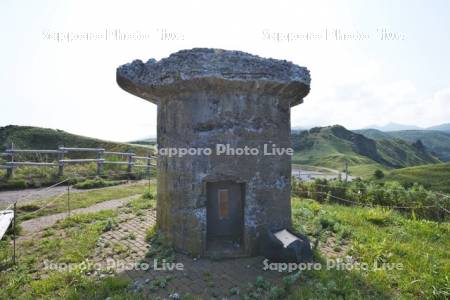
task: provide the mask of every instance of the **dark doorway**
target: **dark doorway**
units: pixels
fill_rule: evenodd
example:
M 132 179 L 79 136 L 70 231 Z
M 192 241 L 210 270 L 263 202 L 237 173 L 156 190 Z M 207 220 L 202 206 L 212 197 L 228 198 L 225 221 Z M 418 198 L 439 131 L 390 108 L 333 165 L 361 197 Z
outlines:
M 232 181 L 223 181 L 219 182 L 207 183 L 207 250 L 220 251 L 239 250 L 242 248 L 243 216 L 243 185 Z

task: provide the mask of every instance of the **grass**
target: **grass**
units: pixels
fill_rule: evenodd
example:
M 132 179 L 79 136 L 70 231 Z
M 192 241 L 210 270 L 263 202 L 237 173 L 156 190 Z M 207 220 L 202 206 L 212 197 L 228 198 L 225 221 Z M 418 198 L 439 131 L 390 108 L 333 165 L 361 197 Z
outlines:
M 105 299 L 113 294 L 115 299 L 139 299 L 136 295 L 131 293 L 129 288 L 129 281 L 118 277 L 109 277 L 98 280 L 94 280 L 85 274 L 88 269 L 83 270 L 82 266 L 93 252 L 97 241 L 110 220 L 117 218 L 117 212 L 109 210 L 90 214 L 78 215 L 58 223 L 48 230 L 54 232 L 49 236 L 44 236 L 38 241 L 31 240 L 24 242 L 19 254 L 19 263 L 8 271 L 0 273 L 0 299 L 33 299 L 37 298 L 46 299 Z M 46 260 L 56 264 L 73 263 L 76 267 L 70 271 L 66 270 L 58 271 L 43 269 Z M 0 246 L 0 255 L 5 255 L 10 247 L 3 242 Z
M 79 189 L 87 189 L 100 188 L 113 186 L 125 183 L 127 181 L 107 180 L 100 178 L 96 178 L 94 179 L 88 179 L 86 180 L 73 185 L 74 188 Z
M 449 277 L 450 269 L 450 255 L 447 248 L 450 243 L 450 223 L 440 223 L 406 217 L 395 211 L 378 208 L 351 207 L 328 203 L 322 204 L 310 199 L 302 199 L 293 197 L 292 202 L 292 213 L 293 225 L 296 230 L 309 236 L 315 248 L 315 261 L 326 265 L 326 256 L 323 245 L 332 238 L 338 246 L 346 246 L 347 252 L 341 254 L 351 256 L 352 266 L 359 264 L 368 264 L 368 269 L 337 270 L 337 268 L 305 271 L 290 274 L 283 279 L 283 287 L 270 286 L 262 277 L 253 282 L 249 282 L 250 290 L 239 294 L 255 299 L 263 292 L 268 293 L 272 299 L 448 299 L 450 295 Z M 58 223 L 45 231 L 41 239 L 25 241 L 19 256 L 20 264 L 7 272 L 0 272 L 0 299 L 16 298 L 23 299 L 41 298 L 50 299 L 105 299 L 110 296 L 114 299 L 139 299 L 140 295 L 131 292 L 129 282 L 116 276 L 95 280 L 79 269 L 75 269 L 71 272 L 46 272 L 42 270 L 42 262 L 46 260 L 58 263 L 81 263 L 91 256 L 96 243 L 101 234 L 112 229 L 117 222 L 117 211 L 103 211 L 98 213 L 78 215 Z M 153 242 L 147 258 L 163 258 L 171 262 L 175 256 L 173 250 L 154 228 L 150 228 L 146 236 Z M 151 186 L 139 201 L 132 202 L 129 208 L 137 210 L 154 202 L 153 198 L 155 186 Z M 7 241 L 1 241 L 0 246 L 0 258 L 5 258 L 11 249 Z M 375 269 L 374 262 L 378 265 L 400 264 L 404 269 Z M 120 253 L 127 250 L 112 244 L 113 251 Z M 149 202 L 141 202 L 143 197 Z
M 444 163 L 440 164 L 436 164 L 411 167 L 394 170 L 386 174 L 386 175 L 383 181 L 397 181 L 404 185 L 411 185 L 414 183 L 418 183 L 429 189 L 443 192 L 450 193 L 450 163 Z
M 70 208 L 72 209 L 88 207 L 98 203 L 110 200 L 123 198 L 134 195 L 144 193 L 147 187 L 145 184 L 140 183 L 136 183 L 118 188 L 113 187 L 84 192 L 70 193 Z M 46 199 L 35 201 L 31 204 L 18 205 L 18 221 L 27 220 L 33 218 L 67 211 L 68 208 L 67 203 L 67 195 L 63 193 L 63 195 L 51 197 Z M 44 209 L 34 212 L 32 211 L 51 203 L 53 203 Z
M 152 208 L 156 208 L 156 185 L 151 185 L 145 189 L 142 196 L 136 199 L 134 199 L 128 202 L 127 206 L 132 209 L 133 212 L 138 213 L 140 210 Z
M 47 167 L 38 167 L 22 166 L 14 169 L 14 176 L 11 178 L 6 178 L 6 171 L 2 169 L 0 171 L 0 190 L 18 190 L 28 188 L 39 188 L 49 186 L 67 179 L 69 179 L 70 184 L 79 184 L 86 181 L 88 182 L 84 184 L 95 184 L 89 178 L 96 177 L 96 163 L 87 163 L 85 164 L 74 164 L 65 166 L 64 172 L 64 176 L 57 176 L 57 168 Z M 127 175 L 126 167 L 122 166 L 105 164 L 102 176 L 102 180 L 109 181 L 119 181 L 131 179 L 141 179 L 148 178 L 148 176 L 142 168 L 133 170 L 136 172 Z M 156 174 L 156 170 L 152 169 L 150 176 L 154 176 Z M 114 158 L 110 158 L 107 160 L 118 160 Z
M 386 167 L 376 163 L 372 163 L 374 164 L 362 164 L 349 166 L 349 174 L 353 176 L 361 177 L 362 178 L 369 179 L 373 177 L 374 172 L 378 169 L 384 172 L 388 172 L 389 168 Z
M 304 283 L 291 295 L 291 299 L 349 299 L 372 298 L 430 299 L 428 298 L 444 299 L 450 297 L 450 290 L 448 274 L 450 274 L 450 256 L 448 252 L 448 246 L 450 242 L 450 227 L 448 223 L 440 223 L 407 219 L 394 211 L 364 208 L 350 207 L 327 204 L 322 205 L 312 200 L 304 200 L 293 198 L 293 218 L 295 228 L 315 239 L 320 232 L 319 242 L 331 236 L 337 236 L 339 240 L 345 237 L 351 245 L 349 253 L 356 262 L 369 264 L 368 271 L 362 270 L 340 271 L 335 269 L 304 272 L 300 280 Z M 374 269 L 374 263 L 387 265 L 402 264 L 403 270 Z M 323 261 L 325 257 L 318 254 L 319 261 Z
M 334 174 L 335 172 L 335 170 L 322 167 L 307 165 L 293 163 L 292 166 L 292 168 L 315 172 L 320 172 L 328 174 Z
M 141 145 L 134 145 L 123 143 L 112 142 L 83 136 L 73 134 L 60 130 L 37 127 L 8 125 L 10 126 L 0 127 L 0 151 L 2 151 L 13 142 L 16 149 L 56 149 L 61 145 L 68 147 L 101 148 L 108 149 L 108 151 L 121 152 L 131 151 L 139 155 L 146 155 L 149 147 Z M 85 157 L 86 153 L 74 153 L 74 155 L 79 155 L 75 158 Z M 39 157 L 45 157 L 45 155 L 39 155 Z

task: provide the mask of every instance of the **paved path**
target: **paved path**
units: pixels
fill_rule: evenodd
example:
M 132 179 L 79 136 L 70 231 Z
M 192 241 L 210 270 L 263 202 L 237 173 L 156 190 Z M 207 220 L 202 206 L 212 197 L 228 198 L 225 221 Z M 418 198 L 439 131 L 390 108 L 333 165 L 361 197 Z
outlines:
M 35 233 L 53 225 L 58 221 L 63 219 L 67 217 L 67 213 L 65 212 L 36 218 L 25 221 L 20 224 L 24 230 L 26 235 L 29 235 Z M 130 201 L 130 200 L 138 198 L 140 194 L 134 195 L 124 198 L 111 200 L 102 202 L 85 208 L 81 208 L 75 209 L 71 211 L 71 215 L 86 213 L 97 212 L 99 211 L 117 208 L 124 205 Z
M 0 207 L 7 206 L 7 204 L 16 202 L 20 203 L 31 202 L 38 200 L 55 196 L 67 191 L 67 186 L 57 186 L 52 188 L 46 189 L 48 188 L 31 189 L 8 191 L 0 191 Z M 105 189 L 118 188 L 126 186 L 131 184 L 142 183 L 148 183 L 148 180 L 142 180 L 140 181 L 132 181 L 128 183 L 109 187 L 91 189 L 81 190 L 73 188 L 69 189 L 71 193 L 76 192 L 86 192 L 101 189 Z

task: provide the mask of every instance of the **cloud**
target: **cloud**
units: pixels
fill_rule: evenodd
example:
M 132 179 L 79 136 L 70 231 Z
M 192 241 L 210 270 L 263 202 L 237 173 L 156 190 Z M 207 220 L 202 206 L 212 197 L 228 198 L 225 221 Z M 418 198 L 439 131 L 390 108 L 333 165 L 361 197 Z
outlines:
M 441 89 L 430 95 L 421 96 L 414 84 L 408 80 L 400 80 L 391 82 L 370 82 L 366 81 L 355 84 L 337 85 L 332 92 L 318 96 L 312 94 L 305 99 L 305 103 L 293 109 L 292 120 L 292 125 L 302 127 L 319 126 L 337 124 L 341 124 L 350 128 L 361 128 L 373 124 L 385 124 L 389 122 L 418 125 L 426 127 L 450 121 L 450 88 Z

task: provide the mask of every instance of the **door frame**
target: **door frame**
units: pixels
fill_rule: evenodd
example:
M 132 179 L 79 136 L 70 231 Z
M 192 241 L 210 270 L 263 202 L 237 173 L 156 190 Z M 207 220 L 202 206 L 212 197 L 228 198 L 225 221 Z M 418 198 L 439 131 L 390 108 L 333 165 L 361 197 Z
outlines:
M 246 203 L 245 198 L 245 193 L 246 183 L 244 182 L 231 179 L 225 179 L 221 180 L 217 180 L 205 181 L 205 190 L 206 202 L 205 200 L 206 220 L 205 233 L 206 241 L 205 248 L 207 249 L 208 240 L 210 240 L 211 236 L 208 231 L 209 223 L 208 208 L 210 200 L 208 197 L 208 193 L 209 189 L 212 184 L 216 184 L 222 182 L 229 182 L 238 185 L 240 191 L 240 195 L 241 201 L 239 209 L 241 213 L 241 218 L 240 223 L 241 225 L 239 229 L 238 239 L 242 247 L 244 247 L 245 222 L 245 207 Z M 217 192 L 222 189 L 224 188 L 217 188 Z

